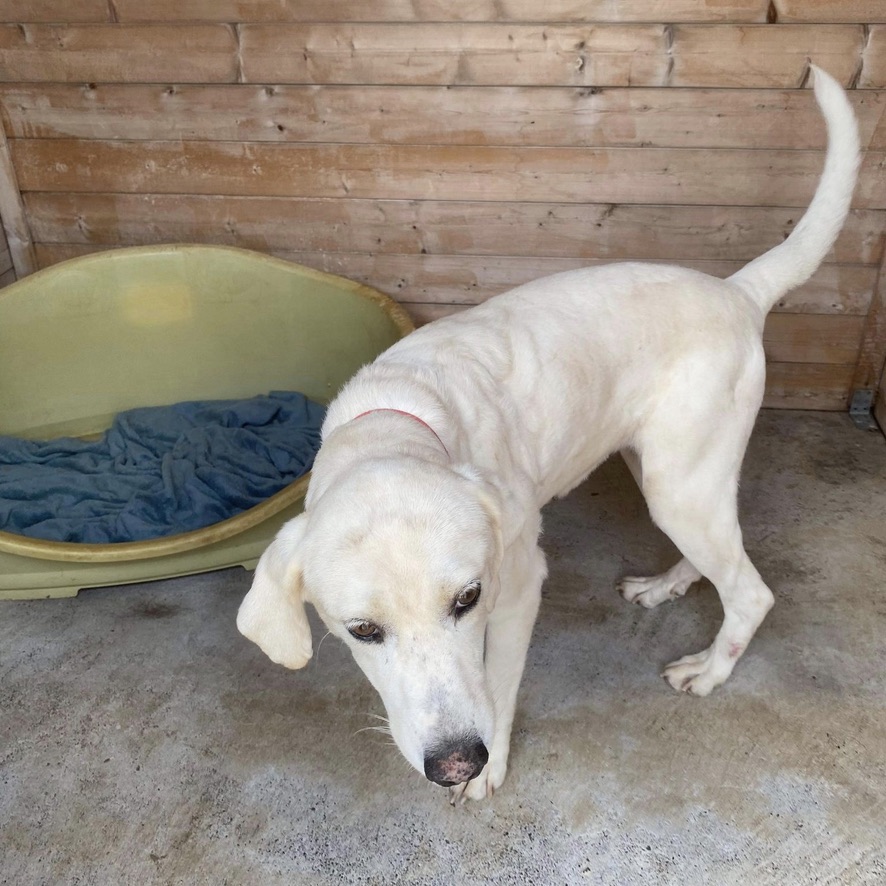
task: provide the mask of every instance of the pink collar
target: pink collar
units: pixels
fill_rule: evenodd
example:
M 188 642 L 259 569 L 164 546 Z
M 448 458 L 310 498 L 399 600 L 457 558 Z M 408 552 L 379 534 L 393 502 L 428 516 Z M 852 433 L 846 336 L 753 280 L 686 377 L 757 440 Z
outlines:
M 415 420 L 429 430 L 436 438 L 439 442 L 447 456 L 449 456 L 448 449 L 438 434 L 432 427 L 419 417 L 411 413 L 402 410 L 391 408 L 377 408 L 361 413 L 353 419 L 354 421 L 372 413 L 385 411 L 399 414 Z

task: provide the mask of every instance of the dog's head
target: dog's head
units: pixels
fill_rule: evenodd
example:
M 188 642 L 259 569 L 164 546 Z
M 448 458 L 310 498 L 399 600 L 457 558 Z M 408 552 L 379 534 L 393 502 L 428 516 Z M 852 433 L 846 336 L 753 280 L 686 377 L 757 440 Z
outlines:
M 478 774 L 485 762 L 493 728 L 492 698 L 484 675 L 485 624 L 496 599 L 502 551 L 500 505 L 495 490 L 470 469 L 455 469 L 408 458 L 374 460 L 347 471 L 309 505 L 308 511 L 286 524 L 259 561 L 253 584 L 238 613 L 237 627 L 273 660 L 290 668 L 302 668 L 313 654 L 304 602 L 311 601 L 330 631 L 345 642 L 385 704 L 393 737 L 408 762 L 439 784 L 463 783 Z

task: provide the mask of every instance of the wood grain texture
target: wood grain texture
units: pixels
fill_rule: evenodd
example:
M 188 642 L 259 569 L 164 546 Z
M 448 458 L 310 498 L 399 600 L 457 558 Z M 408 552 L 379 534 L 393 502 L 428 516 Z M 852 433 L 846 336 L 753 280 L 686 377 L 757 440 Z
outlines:
M 768 362 L 781 362 L 849 364 L 856 360 L 864 328 L 865 318 L 861 316 L 843 316 L 808 314 L 770 313 L 766 319 L 763 340 Z
M 51 139 L 17 139 L 10 144 L 20 185 L 24 191 L 44 191 L 203 194 L 321 198 L 405 199 L 509 201 L 517 194 L 523 201 L 594 202 L 752 206 L 761 204 L 804 207 L 810 202 L 822 168 L 820 152 L 628 148 L 595 149 L 498 147 L 280 144 L 225 142 L 146 142 Z M 861 171 L 854 204 L 860 208 L 886 208 L 886 154 L 868 151 Z
M 60 22 L 76 23 L 81 22 L 110 22 L 111 18 L 108 0 L 0 0 L 0 23 L 11 22 L 15 23 Z
M 412 302 L 476 304 L 516 286 L 548 275 L 606 263 L 596 260 L 502 256 L 427 255 L 315 253 L 280 250 L 278 256 L 315 268 L 355 279 L 380 289 L 397 298 L 405 298 Z M 773 310 L 777 312 L 856 315 L 863 316 L 867 313 L 877 270 L 871 266 L 826 264 L 820 267 L 812 279 L 780 300 Z M 721 278 L 728 277 L 742 266 L 743 262 L 687 261 L 679 264 Z
M 693 21 L 766 22 L 768 0 L 737 0 L 706 2 L 695 0 L 547 0 L 543 5 L 534 0 L 473 0 L 469 3 L 453 3 L 446 0 L 346 0 L 212 0 L 113 0 L 120 21 L 227 21 L 231 22 L 284 21 L 364 22 L 461 21 L 485 22 L 490 21 L 523 22 L 531 21 L 632 22 Z
M 579 147 L 667 147 L 821 149 L 825 143 L 824 125 L 810 90 L 751 90 L 614 88 L 605 90 L 565 87 L 472 87 L 308 86 L 101 84 L 14 84 L 0 84 L 0 108 L 8 133 L 15 138 L 159 139 L 381 144 L 423 144 Z M 859 120 L 862 144 L 872 150 L 886 150 L 886 91 L 860 90 L 849 94 Z
M 244 78 L 251 82 L 318 84 L 509 85 L 660 86 L 793 88 L 803 85 L 811 58 L 847 86 L 857 75 L 866 36 L 862 25 L 612 25 L 434 24 L 312 24 L 242 25 L 240 29 Z M 882 86 L 875 73 L 864 80 L 867 86 Z
M 867 23 L 886 22 L 886 4 L 881 0 L 773 0 L 778 23 Z
M 680 86 L 695 86 L 787 88 L 801 86 L 805 81 L 811 59 L 847 87 L 857 72 L 866 39 L 862 25 L 764 25 L 726 26 L 676 25 L 673 29 L 673 70 L 667 85 Z
M 414 201 L 302 200 L 211 196 L 25 193 L 24 202 L 36 242 L 68 242 L 109 246 L 140 242 L 213 242 L 269 251 L 288 250 L 360 253 L 402 253 L 537 257 L 616 260 L 633 258 L 660 261 L 710 260 L 748 262 L 783 240 L 801 217 L 795 210 L 749 207 L 635 206 Z M 853 209 L 828 259 L 834 263 L 871 265 L 879 262 L 886 212 Z
M 852 365 L 787 363 L 770 362 L 767 366 L 766 390 L 763 402 L 763 407 L 776 408 L 839 411 L 847 410 L 852 369 Z
M 244 25 L 240 27 L 243 80 L 258 83 L 449 85 L 583 85 L 592 86 L 663 85 L 668 70 L 667 37 L 665 25 L 553 25 L 457 24 L 348 24 Z
M 159 24 L 137 25 L 102 24 L 90 25 L 23 24 L 19 25 L 0 25 L 0 81 L 89 81 L 232 82 L 238 78 L 237 42 L 234 28 L 221 24 Z

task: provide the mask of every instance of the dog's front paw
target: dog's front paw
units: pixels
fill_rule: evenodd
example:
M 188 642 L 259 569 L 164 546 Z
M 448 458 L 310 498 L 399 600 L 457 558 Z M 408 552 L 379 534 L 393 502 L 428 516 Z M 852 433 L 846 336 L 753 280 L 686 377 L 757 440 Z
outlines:
M 468 799 L 476 801 L 491 798 L 504 781 L 507 770 L 507 762 L 491 759 L 486 765 L 478 776 L 467 782 L 449 788 L 449 805 L 464 804 Z

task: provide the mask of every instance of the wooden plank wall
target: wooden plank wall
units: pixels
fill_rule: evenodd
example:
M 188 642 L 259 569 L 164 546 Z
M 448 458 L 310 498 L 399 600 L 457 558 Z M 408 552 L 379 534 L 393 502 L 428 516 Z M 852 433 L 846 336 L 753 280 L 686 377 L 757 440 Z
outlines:
M 823 161 L 824 131 L 807 84 L 810 59 L 850 87 L 867 151 L 851 216 L 828 262 L 810 283 L 786 297 L 767 321 L 768 405 L 844 409 L 870 310 L 886 225 L 886 0 L 464 0 L 360 0 L 0 0 L 0 112 L 35 263 L 43 266 L 96 249 L 159 242 L 211 242 L 263 250 L 367 282 L 401 299 L 420 321 L 440 316 L 539 275 L 595 262 L 625 259 L 665 260 L 724 275 L 788 236 L 813 192 Z

